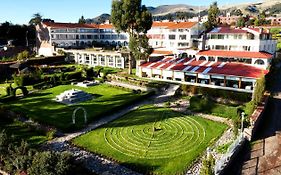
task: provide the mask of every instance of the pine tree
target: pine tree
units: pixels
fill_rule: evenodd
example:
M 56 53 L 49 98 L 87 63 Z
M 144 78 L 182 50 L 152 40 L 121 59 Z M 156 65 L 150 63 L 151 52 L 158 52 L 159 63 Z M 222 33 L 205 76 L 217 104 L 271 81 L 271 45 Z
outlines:
M 129 55 L 129 66 L 128 73 L 131 74 L 132 72 L 132 56 L 142 57 L 143 56 L 139 56 L 142 52 L 144 57 L 145 55 L 146 54 L 142 51 L 146 51 L 148 43 L 147 45 L 148 40 L 147 40 L 145 35 L 152 25 L 152 16 L 145 6 L 141 4 L 141 0 L 112 0 L 111 20 L 114 26 L 118 32 L 124 32 L 128 33 L 130 38 L 129 45 L 130 52 Z M 133 43 L 138 43 L 137 45 L 131 44 Z
M 218 7 L 217 2 L 214 2 L 214 3 L 210 5 L 210 7 L 208 11 L 208 21 L 204 23 L 204 25 L 207 31 L 212 29 L 218 26 L 219 22 L 218 21 L 218 16 L 220 12 L 219 8 Z

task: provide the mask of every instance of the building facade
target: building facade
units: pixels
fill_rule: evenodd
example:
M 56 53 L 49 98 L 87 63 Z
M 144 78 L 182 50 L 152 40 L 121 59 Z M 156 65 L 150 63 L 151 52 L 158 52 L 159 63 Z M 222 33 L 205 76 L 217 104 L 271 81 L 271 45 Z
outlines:
M 154 48 L 156 48 L 163 47 L 171 50 L 174 49 L 186 48 L 197 47 L 197 43 L 196 42 L 201 31 L 199 28 L 199 23 L 195 22 L 154 22 L 151 29 L 149 30 L 147 34 L 149 39 L 149 44 Z
M 252 93 L 254 89 L 256 80 L 262 76 L 268 73 L 267 69 L 274 57 L 276 49 L 276 41 L 272 39 L 269 31 L 259 28 L 243 28 L 243 29 L 224 27 L 218 27 L 207 33 L 207 37 L 205 39 L 206 46 L 204 49 L 197 52 L 195 57 L 189 54 L 189 51 L 183 52 L 178 57 L 173 57 L 167 56 L 163 59 L 157 61 L 144 63 L 139 66 L 138 73 L 139 76 L 154 79 L 176 83 L 186 84 L 213 88 L 231 90 L 235 91 Z
M 101 51 L 89 50 L 65 50 L 69 58 L 70 59 L 75 61 L 75 63 L 83 65 L 87 65 L 93 67 L 99 66 L 106 67 L 119 68 L 124 69 L 126 66 L 126 59 L 120 52 L 112 51 L 105 51 L 99 50 Z
M 82 24 L 62 23 L 44 22 L 41 24 L 36 26 L 37 36 L 37 42 L 38 54 L 48 56 L 55 54 L 55 47 L 60 47 L 64 48 L 71 47 L 79 47 L 94 46 L 98 42 L 102 44 L 109 44 L 123 46 L 127 46 L 129 38 L 126 33 L 117 33 L 111 24 L 102 24 L 98 25 L 94 24 Z
M 116 32 L 112 24 L 81 24 L 61 23 L 45 22 L 37 26 L 37 46 L 39 55 L 51 56 L 55 51 L 55 47 L 60 47 L 64 48 L 71 47 L 79 47 L 94 46 L 97 42 L 105 45 L 124 46 L 128 45 L 129 38 L 128 34 L 124 33 L 120 33 Z M 171 50 L 178 48 L 190 48 L 196 46 L 196 40 L 199 36 L 200 30 L 198 30 L 198 23 L 194 22 L 154 22 L 151 29 L 148 32 L 149 42 L 152 47 L 156 48 L 163 47 Z

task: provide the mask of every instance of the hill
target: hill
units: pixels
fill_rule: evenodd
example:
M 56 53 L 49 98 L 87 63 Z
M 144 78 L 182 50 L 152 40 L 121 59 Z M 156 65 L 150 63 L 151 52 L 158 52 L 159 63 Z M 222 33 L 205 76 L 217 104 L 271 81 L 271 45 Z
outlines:
M 150 7 L 152 6 L 147 7 L 150 12 L 152 13 L 153 17 L 154 20 L 175 19 L 185 19 L 190 18 L 194 16 L 198 16 L 199 10 L 201 16 L 206 15 L 209 7 L 209 5 L 203 6 L 196 6 L 184 4 L 176 4 L 174 5 L 163 5 L 156 7 Z M 244 15 L 245 14 L 254 15 L 254 16 L 259 14 L 260 12 L 265 11 L 269 14 L 274 15 L 281 16 L 281 1 L 279 0 L 262 0 L 264 1 L 254 2 L 248 2 L 237 4 L 230 4 L 222 6 L 219 6 L 220 10 L 221 10 L 221 14 L 224 14 L 233 12 L 238 9 L 240 9 Z M 110 15 L 108 14 L 103 14 L 99 16 L 91 19 L 87 19 L 87 23 L 102 23 L 110 19 Z

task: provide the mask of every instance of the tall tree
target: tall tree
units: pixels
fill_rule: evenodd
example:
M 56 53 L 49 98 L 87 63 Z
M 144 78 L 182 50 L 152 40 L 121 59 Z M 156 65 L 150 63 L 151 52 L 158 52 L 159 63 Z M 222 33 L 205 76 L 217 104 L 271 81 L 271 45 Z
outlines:
M 79 24 L 85 24 L 86 22 L 86 21 L 83 15 L 82 15 L 80 19 L 78 21 Z
M 113 0 L 112 3 L 111 16 L 111 20 L 114 26 L 118 32 L 124 32 L 128 33 L 130 38 L 129 45 L 130 52 L 129 57 L 129 66 L 128 73 L 131 74 L 132 72 L 132 55 L 138 58 L 142 58 L 146 54 L 145 52 L 148 41 L 145 35 L 152 25 L 152 17 L 151 13 L 147 10 L 146 6 L 142 5 L 141 0 Z M 131 43 L 138 43 L 135 45 Z
M 33 15 L 29 22 L 30 25 L 37 25 L 41 23 L 42 19 L 42 15 L 40 13 L 37 13 L 33 14 Z
M 208 21 L 204 23 L 204 25 L 207 31 L 212 29 L 213 28 L 217 27 L 219 22 L 218 21 L 218 16 L 220 12 L 219 8 L 218 7 L 217 2 L 214 2 L 214 3 L 210 5 L 210 7 L 208 11 Z
M 236 27 L 245 27 L 245 22 L 246 24 L 245 19 L 245 18 L 241 16 L 240 16 L 238 20 L 237 19 Z

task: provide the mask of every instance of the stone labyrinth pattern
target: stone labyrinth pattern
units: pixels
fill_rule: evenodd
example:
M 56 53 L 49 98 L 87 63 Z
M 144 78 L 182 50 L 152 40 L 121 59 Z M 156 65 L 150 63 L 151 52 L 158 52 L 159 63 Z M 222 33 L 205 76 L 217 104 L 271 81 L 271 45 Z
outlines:
M 195 120 L 191 117 L 183 116 L 185 117 L 177 117 L 173 118 L 166 113 L 168 112 L 163 112 L 162 116 L 162 120 L 157 121 L 139 125 L 120 127 L 113 125 L 105 130 L 104 134 L 104 138 L 107 143 L 110 147 L 119 152 L 128 156 L 140 158 L 152 159 L 171 158 L 179 156 L 187 153 L 197 148 L 204 142 L 205 138 L 205 129 Z M 131 119 L 134 120 L 139 120 L 137 119 Z

